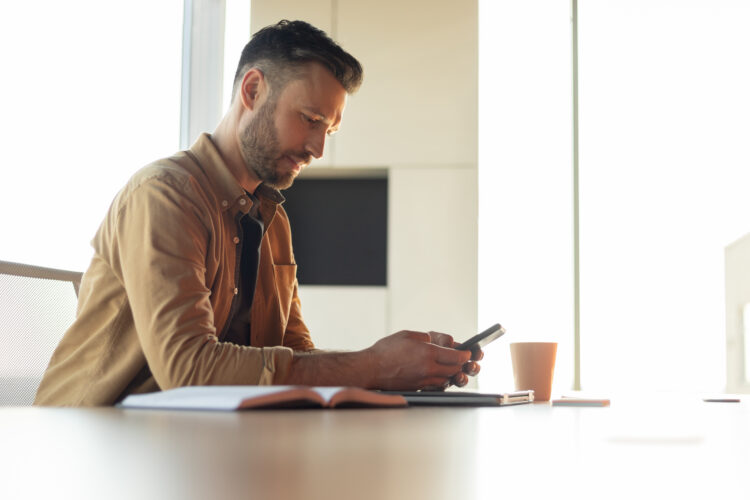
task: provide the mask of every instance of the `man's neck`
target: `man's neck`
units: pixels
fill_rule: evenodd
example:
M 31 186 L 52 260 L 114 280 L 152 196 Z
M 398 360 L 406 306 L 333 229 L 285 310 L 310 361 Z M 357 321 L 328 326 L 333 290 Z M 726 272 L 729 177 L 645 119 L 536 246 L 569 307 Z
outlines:
M 254 176 L 247 167 L 242 156 L 238 137 L 236 131 L 236 123 L 233 123 L 231 112 L 225 116 L 211 135 L 213 141 L 228 168 L 242 188 L 251 193 L 255 192 L 261 181 Z

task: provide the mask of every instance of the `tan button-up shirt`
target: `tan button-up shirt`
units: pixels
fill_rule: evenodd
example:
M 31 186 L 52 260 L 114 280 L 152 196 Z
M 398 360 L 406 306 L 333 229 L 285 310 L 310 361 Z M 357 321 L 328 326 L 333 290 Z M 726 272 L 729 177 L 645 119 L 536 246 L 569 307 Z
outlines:
M 314 349 L 301 315 L 289 224 L 279 192 L 263 185 L 256 191 L 266 232 L 263 236 L 256 289 L 251 311 L 251 346 L 240 346 L 220 340 L 236 310 L 240 260 L 238 220 L 253 204 L 225 164 L 209 135 L 203 134 L 191 149 L 154 163 L 137 172 L 116 197 L 92 242 L 95 254 L 81 282 L 77 318 L 56 349 L 38 391 L 35 405 L 112 405 L 128 394 L 192 385 L 272 384 L 284 379 L 290 367 L 293 351 Z

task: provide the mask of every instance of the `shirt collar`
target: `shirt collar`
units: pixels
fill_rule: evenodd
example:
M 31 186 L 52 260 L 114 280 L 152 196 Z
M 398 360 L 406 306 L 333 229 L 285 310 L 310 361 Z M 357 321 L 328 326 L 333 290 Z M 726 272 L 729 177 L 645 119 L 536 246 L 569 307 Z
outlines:
M 213 186 L 218 197 L 223 212 L 235 207 L 244 213 L 248 212 L 253 203 L 227 166 L 208 133 L 202 133 L 190 149 L 201 169 L 205 171 Z M 261 183 L 253 194 L 262 201 L 267 200 L 274 205 L 282 203 L 286 200 L 279 191 Z

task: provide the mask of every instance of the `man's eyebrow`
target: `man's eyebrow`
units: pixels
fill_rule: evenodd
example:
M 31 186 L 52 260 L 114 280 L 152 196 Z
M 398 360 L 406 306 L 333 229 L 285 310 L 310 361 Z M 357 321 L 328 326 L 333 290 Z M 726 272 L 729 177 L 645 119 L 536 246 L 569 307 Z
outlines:
M 306 111 L 312 115 L 316 119 L 323 123 L 329 127 L 329 133 L 334 133 L 339 130 L 339 126 L 332 126 L 334 121 L 327 118 L 322 114 L 314 108 L 306 108 Z

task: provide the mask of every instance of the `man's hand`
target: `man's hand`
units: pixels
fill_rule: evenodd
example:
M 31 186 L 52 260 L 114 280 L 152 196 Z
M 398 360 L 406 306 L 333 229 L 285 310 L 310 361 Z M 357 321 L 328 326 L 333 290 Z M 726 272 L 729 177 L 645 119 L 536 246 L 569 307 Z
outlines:
M 372 389 L 399 390 L 407 391 L 424 389 L 443 390 L 452 384 L 463 387 L 468 381 L 467 375 L 475 375 L 480 369 L 476 362 L 483 357 L 482 351 L 460 351 L 455 349 L 456 343 L 450 335 L 434 332 L 400 331 L 380 340 L 370 347 L 361 351 L 351 352 L 330 352 L 324 351 L 302 352 L 296 351 L 288 371 L 280 376 L 274 383 L 291 385 L 338 386 L 354 386 Z
M 365 350 L 369 356 L 373 377 L 371 385 L 376 388 L 393 390 L 444 389 L 452 383 L 459 386 L 465 385 L 468 381 L 467 374 L 473 375 L 479 372 L 479 365 L 474 362 L 482 358 L 481 350 L 474 352 L 454 350 L 455 343 L 450 335 L 435 332 L 427 333 L 412 331 L 402 331 L 379 340 L 371 347 Z
M 468 376 L 474 376 L 480 372 L 480 366 L 477 362 L 483 358 L 483 352 L 480 347 L 475 350 L 471 351 L 471 358 L 462 367 L 461 371 L 453 376 L 450 383 L 459 387 L 465 386 L 469 381 Z M 433 343 L 441 346 L 454 348 L 461 343 L 454 341 L 451 335 L 443 333 L 431 331 L 429 333 Z

